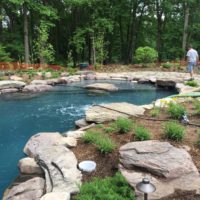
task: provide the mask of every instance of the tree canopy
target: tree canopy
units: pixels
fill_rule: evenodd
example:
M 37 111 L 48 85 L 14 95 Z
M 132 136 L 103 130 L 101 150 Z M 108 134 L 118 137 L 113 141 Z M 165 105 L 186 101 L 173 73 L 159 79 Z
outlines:
M 157 50 L 159 60 L 164 60 L 179 59 L 183 58 L 188 43 L 192 44 L 197 50 L 200 50 L 200 0 L 47 0 L 0 0 L 0 46 L 1 48 L 0 61 L 17 61 L 29 63 L 52 63 L 66 65 L 73 62 L 74 66 L 78 63 L 85 62 L 93 64 L 102 63 L 106 60 L 109 63 L 135 63 L 135 53 L 137 48 L 148 46 Z

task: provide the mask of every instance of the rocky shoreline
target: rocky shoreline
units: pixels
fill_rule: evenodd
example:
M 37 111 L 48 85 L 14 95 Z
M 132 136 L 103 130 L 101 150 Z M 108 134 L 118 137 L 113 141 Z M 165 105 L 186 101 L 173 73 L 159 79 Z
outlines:
M 60 133 L 39 133 L 31 137 L 25 146 L 24 151 L 27 157 L 19 161 L 19 168 L 21 177 L 6 190 L 4 194 L 3 200 L 14 200 L 18 199 L 23 200 L 50 200 L 54 199 L 65 200 L 70 200 L 70 196 L 78 192 L 79 190 L 78 185 L 80 185 L 82 175 L 77 166 L 77 160 L 70 148 L 77 146 L 77 140 L 85 133 L 84 130 L 88 128 L 88 124 L 95 123 L 101 123 L 115 119 L 120 116 L 127 117 L 131 115 L 143 115 L 145 109 L 151 109 L 152 105 L 137 106 L 126 103 L 118 103 L 118 105 L 114 104 L 107 104 L 102 107 L 94 106 L 87 110 L 85 119 L 79 120 L 80 127 L 84 127 L 74 131 L 69 131 L 61 135 Z M 141 83 L 154 83 L 156 86 L 174 88 L 178 90 L 180 95 L 195 94 L 199 94 L 199 92 L 193 92 L 200 88 L 199 86 L 196 88 L 184 85 L 184 83 L 188 74 L 184 73 L 170 72 L 140 72 L 108 73 L 81 72 L 78 75 L 72 76 L 61 77 L 57 79 L 39 80 L 34 80 L 28 84 L 22 81 L 14 80 L 0 81 L 0 95 L 16 92 L 43 92 L 52 90 L 54 85 L 65 84 L 82 81 L 83 80 L 106 80 L 118 80 L 131 81 Z M 105 88 L 105 83 L 103 86 L 103 90 L 110 91 L 115 91 L 118 89 L 109 85 L 107 86 L 110 88 Z M 200 75 L 196 75 L 196 80 L 200 86 Z M 157 100 L 157 105 L 162 106 L 162 100 Z M 98 85 L 98 87 L 91 87 L 94 89 L 102 89 L 102 87 Z

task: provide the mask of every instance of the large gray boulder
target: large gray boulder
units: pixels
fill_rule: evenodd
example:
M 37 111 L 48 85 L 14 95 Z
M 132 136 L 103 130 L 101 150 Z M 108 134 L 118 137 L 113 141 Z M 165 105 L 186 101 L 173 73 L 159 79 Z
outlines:
M 149 177 L 151 181 L 155 184 L 157 188 L 156 192 L 151 194 L 148 199 L 159 199 L 167 196 L 174 193 L 176 189 L 199 192 L 200 186 L 200 177 L 198 171 L 196 167 L 192 161 L 191 157 L 186 150 L 177 148 L 173 146 L 167 142 L 151 141 L 144 141 L 142 142 L 132 142 L 125 145 L 120 148 L 120 163 L 119 168 L 122 174 L 133 187 L 135 187 L 137 183 L 141 181 L 143 177 Z M 141 195 L 137 190 L 136 192 L 139 197 L 137 198 L 140 199 Z
M 49 91 L 53 89 L 54 88 L 50 85 L 40 84 L 42 85 L 36 84 L 30 84 L 32 85 L 28 85 L 23 88 L 23 92 L 40 92 Z
M 40 199 L 44 193 L 44 187 L 45 183 L 44 179 L 39 177 L 35 177 L 27 181 L 15 186 L 10 189 L 9 189 L 4 193 L 3 200 L 40 200 Z
M 4 89 L 15 88 L 21 89 L 22 88 L 27 84 L 21 81 L 7 80 L 2 80 L 4 81 L 0 81 L 0 90 Z
M 20 159 L 18 165 L 19 169 L 22 174 L 43 174 L 43 172 L 39 165 L 36 162 L 33 158 L 25 157 L 27 158 L 24 158 Z
M 67 138 L 62 136 L 60 133 L 56 132 L 50 132 L 52 133 L 46 132 L 41 132 L 43 133 L 39 133 L 35 135 L 34 135 L 29 139 L 24 148 L 24 153 L 28 155 L 30 157 L 34 157 L 38 154 L 38 150 L 39 152 L 41 148 L 42 149 L 46 147 L 57 146 L 70 146 L 71 142 L 73 143 L 75 142 L 70 140 L 73 138 Z M 67 143 L 70 142 L 70 144 Z
M 58 192 L 62 193 L 64 192 L 72 194 L 77 193 L 79 190 L 78 185 L 80 185 L 82 176 L 81 172 L 77 169 L 77 160 L 73 152 L 63 146 L 50 146 L 52 147 L 47 147 L 39 150 L 36 155 L 38 164 L 42 167 L 45 173 L 46 187 L 46 191 L 47 193 L 52 192 Z
M 70 194 L 65 192 L 62 193 L 58 192 L 50 192 L 52 193 L 48 193 L 43 196 L 40 200 L 70 200 Z
M 124 102 L 120 103 L 113 103 L 98 105 L 90 107 L 86 112 L 86 121 L 91 122 L 100 123 L 108 121 L 116 120 L 117 118 L 122 117 L 129 118 L 127 117 L 132 116 L 143 115 L 145 110 L 142 106 L 139 106 L 132 104 Z
M 93 83 L 95 84 L 91 84 L 84 87 L 87 89 L 93 89 L 98 90 L 113 91 L 117 91 L 118 89 L 115 85 L 107 83 Z

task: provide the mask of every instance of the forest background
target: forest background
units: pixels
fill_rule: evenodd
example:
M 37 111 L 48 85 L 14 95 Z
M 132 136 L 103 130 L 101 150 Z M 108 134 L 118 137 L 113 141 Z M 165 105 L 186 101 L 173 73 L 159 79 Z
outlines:
M 138 47 L 148 46 L 157 50 L 159 61 L 177 60 L 184 58 L 186 50 L 187 44 L 191 43 L 196 50 L 200 50 L 200 0 L 0 0 L 0 62 L 12 62 L 39 63 L 57 64 L 63 66 L 75 66 L 79 63 L 85 62 L 90 64 L 103 63 L 121 63 L 126 64 L 135 63 L 135 52 Z

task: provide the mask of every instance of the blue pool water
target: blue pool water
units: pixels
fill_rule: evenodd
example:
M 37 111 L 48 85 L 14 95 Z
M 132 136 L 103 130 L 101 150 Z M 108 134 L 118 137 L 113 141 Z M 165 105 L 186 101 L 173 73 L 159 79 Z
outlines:
M 15 94 L 4 96 L 0 96 L 0 161 L 1 159 L 0 168 L 0 196 L 2 196 L 3 192 L 15 178 L 18 174 L 17 166 L 19 159 L 25 156 L 23 153 L 23 148 L 28 139 L 33 135 L 39 132 L 51 131 L 50 132 L 56 131 L 63 132 L 68 130 L 74 128 L 74 121 L 83 118 L 85 111 L 90 105 L 94 104 L 114 102 L 127 102 L 140 105 L 150 103 L 156 99 L 171 95 L 175 93 L 175 91 L 157 89 L 151 85 L 142 85 L 129 82 L 112 81 L 115 85 L 119 87 L 119 92 L 96 94 L 85 90 L 82 86 L 92 82 L 85 82 L 55 87 L 54 91 L 41 94 Z

